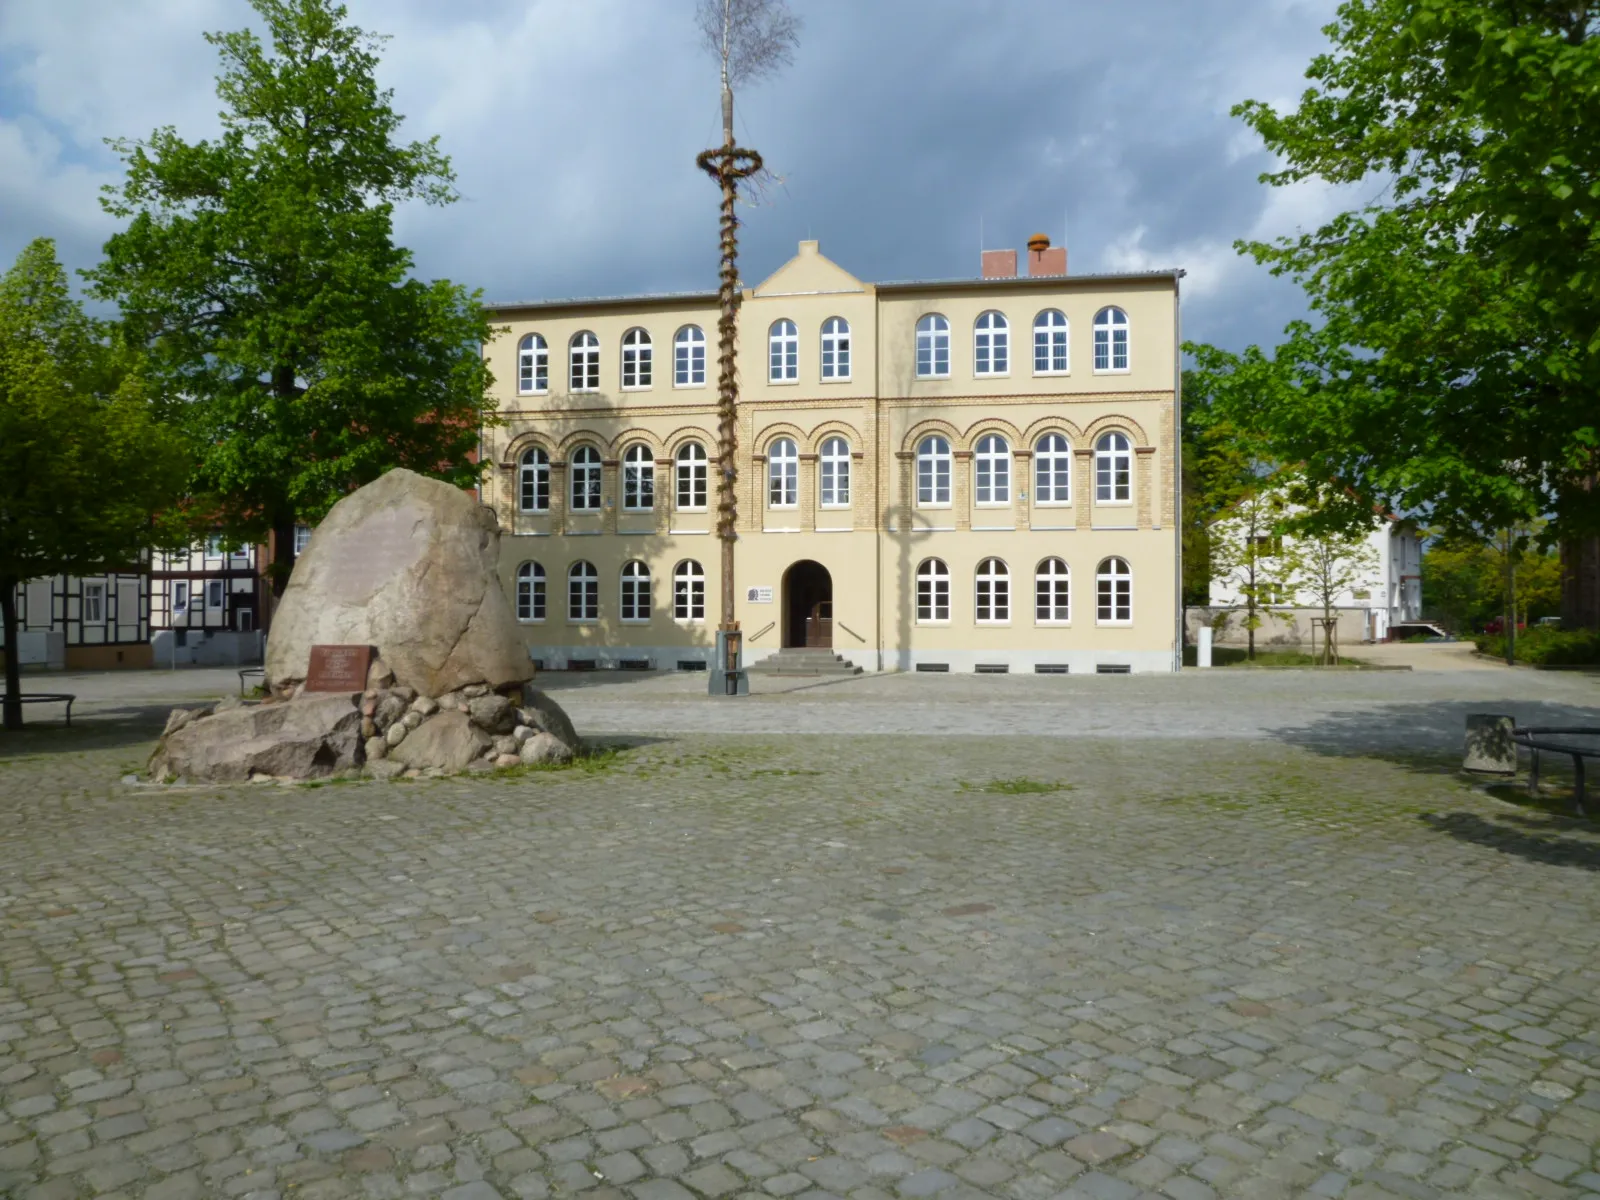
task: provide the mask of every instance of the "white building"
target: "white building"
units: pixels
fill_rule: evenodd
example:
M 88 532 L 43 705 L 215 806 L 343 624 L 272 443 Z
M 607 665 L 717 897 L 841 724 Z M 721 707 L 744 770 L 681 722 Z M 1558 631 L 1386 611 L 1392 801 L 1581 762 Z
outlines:
M 1388 516 L 1369 532 L 1365 542 L 1372 561 L 1335 598 L 1339 643 L 1385 640 L 1392 626 L 1421 619 L 1421 535 L 1412 523 Z M 1300 579 L 1274 595 L 1265 587 L 1257 601 L 1266 611 L 1256 632 L 1256 645 L 1293 645 L 1311 642 L 1311 618 L 1323 615 L 1320 597 Z M 1245 642 L 1243 582 L 1236 573 L 1212 577 L 1209 609 L 1189 609 L 1190 641 L 1197 626 L 1224 612 L 1232 616 L 1218 631 L 1219 642 Z M 1223 520 L 1213 526 L 1213 538 L 1246 536 L 1235 521 Z M 1279 544 L 1286 559 L 1295 545 L 1293 536 L 1272 537 Z M 1273 575 L 1276 553 L 1262 559 L 1267 578 Z

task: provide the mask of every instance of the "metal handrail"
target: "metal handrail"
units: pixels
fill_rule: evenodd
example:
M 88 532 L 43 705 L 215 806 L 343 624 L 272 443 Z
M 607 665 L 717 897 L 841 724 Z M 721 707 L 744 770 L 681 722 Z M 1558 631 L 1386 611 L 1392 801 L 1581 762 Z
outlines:
M 770 623 L 749 637 L 748 641 L 753 642 L 772 630 L 776 626 L 776 621 Z
M 1540 786 L 1540 751 L 1569 755 L 1573 761 L 1575 780 L 1574 800 L 1577 815 L 1587 816 L 1585 804 L 1585 758 L 1600 759 L 1600 745 L 1589 747 L 1572 746 L 1548 740 L 1551 736 L 1573 736 L 1600 737 L 1600 727 L 1557 727 L 1542 726 L 1513 728 L 1511 735 L 1513 742 L 1530 750 L 1531 760 L 1528 788 L 1530 794 L 1537 794 Z
M 860 642 L 865 643 L 866 639 L 841 621 L 835 621 L 836 625 L 850 634 Z

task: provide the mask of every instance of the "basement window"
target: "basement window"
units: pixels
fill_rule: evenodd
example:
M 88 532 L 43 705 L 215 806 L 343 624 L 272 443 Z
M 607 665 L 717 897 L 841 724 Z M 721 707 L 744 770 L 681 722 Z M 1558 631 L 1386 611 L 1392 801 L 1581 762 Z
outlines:
M 1096 675 L 1124 675 L 1131 674 L 1131 666 L 1127 664 L 1102 664 L 1096 666 Z
M 596 667 L 596 660 L 592 659 L 569 659 L 567 665 L 567 669 L 571 671 L 593 671 Z
M 1005 674 L 1009 673 L 1009 668 L 1008 664 L 977 664 L 975 667 L 975 673 L 982 674 Z
M 1034 666 L 1034 673 L 1041 675 L 1064 675 L 1069 674 L 1069 664 L 1061 663 L 1041 663 Z
M 915 671 L 919 673 L 949 673 L 949 663 L 928 663 L 924 662 L 915 664 Z
M 708 667 L 706 661 L 699 659 L 693 660 L 678 660 L 676 665 L 678 671 L 706 671 Z

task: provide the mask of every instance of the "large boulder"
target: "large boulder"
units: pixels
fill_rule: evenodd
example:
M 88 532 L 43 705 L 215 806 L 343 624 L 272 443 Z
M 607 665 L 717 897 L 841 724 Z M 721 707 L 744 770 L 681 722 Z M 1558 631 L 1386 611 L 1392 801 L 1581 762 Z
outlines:
M 359 765 L 361 756 L 359 696 L 345 693 L 312 694 L 289 702 L 235 707 L 179 723 L 164 736 L 150 761 L 150 774 L 154 779 L 220 782 L 244 781 L 256 775 L 305 779 L 323 777 Z
M 491 737 L 472 723 L 466 714 L 458 711 L 446 711 L 437 714 L 406 734 L 403 740 L 388 750 L 387 761 L 418 769 L 433 768 L 450 772 L 464 771 L 469 764 L 484 756 L 493 743 Z
M 560 705 L 543 692 L 533 687 L 523 687 L 523 705 L 520 716 L 527 725 L 539 731 L 551 734 L 571 751 L 575 753 L 581 749 L 582 743 L 570 719 Z
M 319 525 L 305 553 L 299 558 L 273 620 L 265 667 L 269 686 L 280 692 L 305 678 L 313 644 L 363 644 L 375 646 L 398 684 L 431 698 L 476 683 L 498 689 L 530 680 L 535 673 L 497 574 L 499 532 L 495 515 L 464 490 L 397 468 L 339 501 Z

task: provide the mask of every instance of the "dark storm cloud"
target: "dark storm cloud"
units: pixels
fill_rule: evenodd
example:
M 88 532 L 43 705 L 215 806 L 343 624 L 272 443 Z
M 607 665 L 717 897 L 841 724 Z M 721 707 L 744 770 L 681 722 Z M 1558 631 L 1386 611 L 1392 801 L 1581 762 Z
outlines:
M 1286 103 L 1297 94 L 1334 0 L 1128 0 L 1120 5 L 1061 0 L 795 0 L 806 25 L 794 66 L 739 98 L 739 131 L 782 180 L 743 215 L 744 278 L 759 281 L 809 235 L 847 269 L 871 281 L 975 274 L 981 222 L 988 247 L 1019 247 L 1035 230 L 1068 240 L 1072 271 L 1186 267 L 1185 334 L 1233 345 L 1271 338 L 1298 306 L 1298 292 L 1233 254 L 1234 239 L 1288 234 L 1349 202 L 1315 186 L 1275 192 L 1254 182 L 1272 163 L 1227 109 L 1246 96 Z M 348 0 L 356 22 L 391 35 L 381 68 L 412 138 L 438 133 L 458 173 L 462 202 L 444 209 L 406 208 L 397 223 L 423 274 L 460 280 L 498 299 L 714 287 L 716 194 L 692 160 L 718 133 L 715 69 L 694 41 L 691 0 L 385 0 Z M 196 138 L 215 130 L 214 57 L 200 33 L 251 21 L 243 0 L 133 0 L 110 9 L 91 0 L 0 6 L 0 253 L 8 262 L 31 235 L 56 235 L 69 266 L 88 266 L 113 224 L 97 209 L 98 186 L 117 179 L 118 163 L 99 143 L 103 136 L 140 136 L 167 122 Z

